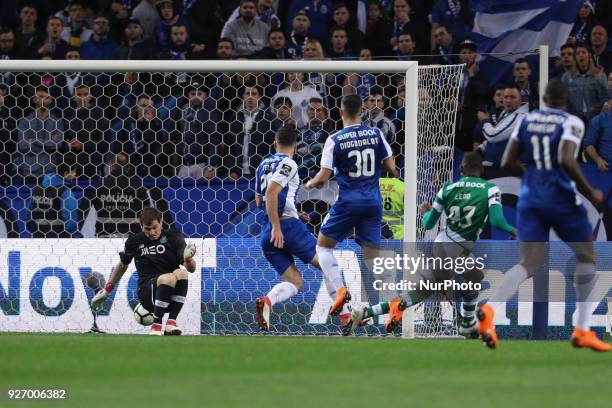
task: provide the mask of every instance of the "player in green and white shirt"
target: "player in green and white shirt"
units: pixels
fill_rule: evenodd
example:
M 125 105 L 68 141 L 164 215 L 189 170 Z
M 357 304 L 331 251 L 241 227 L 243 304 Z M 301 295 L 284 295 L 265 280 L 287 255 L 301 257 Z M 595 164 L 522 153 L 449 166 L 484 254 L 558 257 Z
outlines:
M 439 233 L 433 246 L 433 255 L 437 257 L 470 257 L 473 243 L 477 240 L 488 218 L 493 226 L 514 236 L 517 234 L 516 229 L 508 224 L 503 214 L 500 190 L 496 185 L 480 178 L 483 170 L 481 157 L 475 153 L 469 153 L 464 156 L 461 167 L 462 178 L 457 182 L 445 184 L 436 197 L 433 204 L 423 203 L 420 208 L 425 213 L 422 224 L 425 229 L 433 229 L 444 211 L 447 217 L 446 228 Z M 352 310 L 351 327 L 345 326 L 343 333 L 348 334 L 366 319 L 378 315 L 389 313 L 389 318 L 386 327 L 388 332 L 396 330 L 402 320 L 403 310 L 410 305 L 424 300 L 430 293 L 416 290 L 408 293 L 409 299 L 396 298 L 390 302 L 385 302 L 360 310 Z M 463 302 L 461 306 L 462 321 L 459 333 L 469 336 L 476 332 L 476 324 L 475 311 L 477 303 L 478 291 L 461 292 Z M 482 270 L 474 269 L 462 273 L 466 282 L 480 282 L 483 277 Z M 433 276 L 440 280 L 440 274 L 433 271 Z M 453 276 L 445 276 L 451 280 Z

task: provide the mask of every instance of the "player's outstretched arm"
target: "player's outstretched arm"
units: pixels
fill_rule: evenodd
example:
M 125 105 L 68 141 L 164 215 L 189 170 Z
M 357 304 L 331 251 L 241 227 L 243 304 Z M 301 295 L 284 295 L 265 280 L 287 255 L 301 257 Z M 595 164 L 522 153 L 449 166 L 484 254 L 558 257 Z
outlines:
M 330 179 L 330 178 L 332 174 L 332 170 L 327 168 L 321 168 L 314 178 L 313 178 L 306 183 L 305 188 L 309 189 L 310 188 L 317 188 L 321 186 Z
M 489 214 L 490 224 L 494 227 L 500 230 L 508 233 L 514 236 L 518 235 L 516 229 L 508 223 L 503 213 L 503 207 L 498 204 L 494 204 L 489 207 Z
M 420 207 L 421 213 L 425 213 L 424 214 L 422 222 L 422 227 L 428 230 L 432 229 L 436 224 L 440 218 L 441 214 L 438 210 L 431 206 L 430 202 L 423 202 Z
M 278 212 L 278 195 L 282 189 L 281 185 L 271 180 L 265 192 L 266 210 L 272 228 L 271 233 L 271 244 L 272 242 L 276 248 L 283 248 L 284 244 L 284 238 L 280 224 L 280 218 Z
M 104 301 L 112 291 L 117 283 L 121 278 L 126 271 L 128 267 L 120 260 L 113 270 L 109 279 L 104 288 L 97 292 L 92 300 L 91 304 L 94 310 L 99 310 L 101 307 Z
M 574 142 L 562 139 L 560 147 L 560 153 L 558 158 L 558 162 L 561 168 L 565 171 L 569 178 L 573 180 L 576 184 L 577 190 L 591 201 L 596 208 L 603 202 L 603 195 L 601 191 L 593 188 L 587 180 L 581 170 L 575 158 L 575 151 L 577 146 Z

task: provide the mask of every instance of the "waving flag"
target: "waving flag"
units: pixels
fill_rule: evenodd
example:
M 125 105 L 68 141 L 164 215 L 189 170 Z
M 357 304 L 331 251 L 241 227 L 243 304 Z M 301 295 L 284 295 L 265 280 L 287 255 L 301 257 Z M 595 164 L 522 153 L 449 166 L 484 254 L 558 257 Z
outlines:
M 477 44 L 479 53 L 494 54 L 483 58 L 480 64 L 481 69 L 487 73 L 492 85 L 502 80 L 508 81 L 512 79 L 511 72 L 513 62 L 518 58 L 523 57 L 527 58 L 533 71 L 536 76 L 538 63 L 537 56 L 530 51 L 537 49 L 539 45 L 548 45 L 551 57 L 559 55 L 559 49 L 565 42 L 571 30 L 583 0 L 474 0 L 472 4 L 475 11 L 475 22 L 471 39 Z

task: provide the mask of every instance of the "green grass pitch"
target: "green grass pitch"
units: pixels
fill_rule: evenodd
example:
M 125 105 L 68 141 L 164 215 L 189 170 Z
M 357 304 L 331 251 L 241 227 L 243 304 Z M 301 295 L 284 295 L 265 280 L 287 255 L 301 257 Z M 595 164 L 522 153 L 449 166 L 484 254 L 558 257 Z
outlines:
M 457 340 L 416 340 L 357 338 L 315 338 L 260 336 L 250 337 L 212 337 L 208 336 L 152 338 L 145 336 L 99 335 L 0 334 L 0 407 L 19 407 L 142 408 L 159 407 L 315 407 L 365 407 L 372 408 L 395 407 L 598 407 L 611 406 L 612 353 L 601 354 L 586 350 L 573 349 L 567 341 L 503 341 L 498 350 L 490 351 L 477 341 Z M 66 388 L 69 397 L 62 401 L 7 401 L 8 388 Z

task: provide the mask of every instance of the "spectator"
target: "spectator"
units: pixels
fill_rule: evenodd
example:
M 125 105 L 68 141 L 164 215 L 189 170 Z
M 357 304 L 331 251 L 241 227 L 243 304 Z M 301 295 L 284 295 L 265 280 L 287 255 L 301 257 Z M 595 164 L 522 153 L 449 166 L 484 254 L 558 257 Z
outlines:
M 270 29 L 265 23 L 255 19 L 256 11 L 256 7 L 255 0 L 242 0 L 240 8 L 240 17 L 237 19 L 227 24 L 221 34 L 221 37 L 226 37 L 232 39 L 235 47 L 235 54 L 238 56 L 247 56 L 255 53 L 259 51 L 265 46 L 268 33 Z
M 301 177 L 314 177 L 318 170 L 323 147 L 328 135 L 333 133 L 333 127 L 331 123 L 328 119 L 327 111 L 321 98 L 311 98 L 308 104 L 308 122 L 306 126 L 300 129 L 297 150 L 296 160 L 299 166 L 298 170 Z
M 288 97 L 292 102 L 292 117 L 296 120 L 298 128 L 304 127 L 308 121 L 307 109 L 310 98 L 323 98 L 313 87 L 304 84 L 304 74 L 292 72 L 293 73 L 286 73 L 286 81 L 289 85 L 275 94 L 272 99 L 272 105 L 278 97 Z
M 160 19 L 158 11 L 155 5 L 157 0 L 142 0 L 133 10 L 131 15 L 132 19 L 137 19 L 141 24 L 143 32 L 144 40 L 151 42 L 155 40 L 155 28 Z
M 612 32 L 612 3 L 608 1 L 600 1 L 595 11 L 595 18 L 605 27 L 607 32 L 610 33 Z M 608 44 L 608 50 L 612 52 L 612 42 Z
M 243 102 L 237 111 L 229 111 L 229 127 L 224 139 L 224 148 L 223 167 L 231 170 L 227 173 L 231 176 L 234 172 L 234 178 L 244 176 L 253 176 L 257 167 L 265 157 L 271 153 L 274 139 L 274 133 L 271 126 L 274 118 L 264 107 L 261 103 L 263 92 L 262 87 L 250 83 L 241 88 L 240 93 Z
M 392 55 L 392 46 L 389 40 L 393 29 L 391 23 L 387 17 L 383 14 L 381 6 L 378 0 L 369 0 L 367 6 L 367 14 L 366 37 L 368 46 L 372 51 L 375 56 L 388 56 Z
M 114 154 L 123 152 L 127 154 L 131 163 L 135 166 L 137 175 L 141 177 L 159 177 L 163 175 L 174 175 L 170 163 L 174 158 L 166 154 L 168 138 L 161 121 L 157 116 L 157 111 L 155 107 L 149 104 L 144 106 L 138 105 L 133 108 L 131 118 L 123 122 L 123 126 L 117 133 L 116 138 L 111 149 Z
M 473 132 L 477 122 L 477 111 L 479 106 L 487 103 L 487 97 L 489 90 L 488 79 L 484 73 L 478 69 L 476 62 L 476 47 L 474 43 L 470 41 L 464 41 L 460 46 L 459 62 L 466 64 L 464 71 L 463 80 L 460 84 L 459 95 L 459 103 L 457 107 L 457 116 L 458 122 L 456 128 L 455 146 L 465 151 L 472 151 L 473 147 Z
M 218 167 L 221 162 L 217 154 L 217 147 L 222 143 L 222 135 L 220 130 L 221 122 L 221 115 L 215 106 L 215 101 L 209 98 L 209 91 L 198 82 L 194 82 L 185 89 L 186 100 L 177 106 L 171 115 L 172 121 L 177 125 L 171 140 L 179 145 L 179 150 L 183 159 L 182 166 L 179 170 L 178 176 L 199 178 L 202 174 L 204 166 Z
M 566 42 L 572 45 L 583 44 L 589 42 L 589 34 L 594 24 L 594 9 L 593 2 L 588 0 L 583 1 L 583 2 L 569 36 Z
M 295 16 L 303 10 L 311 23 L 309 32 L 311 36 L 323 44 L 328 40 L 328 29 L 333 23 L 333 3 L 329 0 L 291 0 L 287 22 L 287 27 L 291 26 Z
M 77 86 L 69 108 L 65 112 L 66 129 L 65 134 L 66 147 L 65 152 L 74 157 L 76 162 L 74 168 L 79 177 L 94 178 L 101 174 L 105 156 L 109 151 L 110 126 L 109 122 L 104 116 L 103 110 L 95 104 L 88 85 L 82 83 Z
M 348 40 L 347 33 L 345 29 L 341 27 L 333 27 L 330 32 L 330 47 L 327 53 L 327 57 L 331 59 L 342 59 L 346 60 L 355 58 L 351 51 L 348 47 Z
M 600 25 L 596 25 L 591 29 L 590 40 L 591 46 L 592 46 L 595 64 L 603 67 L 606 74 L 610 74 L 612 71 L 612 51 L 607 50 L 608 42 L 608 33 L 604 26 Z
M 585 150 L 587 154 L 596 164 L 599 171 L 604 172 L 610 172 L 612 160 L 612 101 L 607 101 L 607 109 L 594 117 L 588 127 L 584 143 L 586 147 Z
M 55 16 L 50 16 L 47 22 L 47 36 L 41 45 L 35 46 L 36 52 L 36 57 L 41 58 L 47 56 L 53 59 L 63 59 L 69 47 L 68 43 L 61 38 L 61 35 L 63 31 L 63 23 L 61 19 Z
M 304 45 L 304 49 L 303 60 L 324 60 L 325 58 L 324 52 L 320 42 L 314 39 L 308 39 Z
M 351 73 L 346 76 L 343 88 L 343 95 L 353 94 L 357 94 L 362 100 L 366 100 L 370 94 L 370 90 L 376 85 L 376 77 L 370 73 Z M 360 50 L 359 59 L 361 61 L 372 60 L 372 53 L 370 49 L 365 48 Z
M 108 18 L 102 15 L 95 16 L 93 27 L 93 33 L 89 40 L 81 44 L 80 50 L 81 54 L 81 59 L 86 60 L 107 60 L 112 59 L 113 54 L 118 45 L 113 39 L 109 37 L 110 24 Z
M 193 43 L 190 40 L 188 29 L 186 25 L 182 23 L 177 23 L 170 29 L 170 43 L 169 47 L 161 51 L 159 55 L 159 59 L 164 60 L 199 60 L 205 57 L 203 53 L 205 48 L 204 44 Z
M 26 206 L 30 211 L 30 216 L 26 226 L 34 238 L 78 238 L 82 237 L 78 229 L 79 214 L 78 207 L 78 201 L 72 189 L 76 175 L 75 170 L 65 163 L 57 165 L 57 170 L 50 172 L 44 176 L 42 183 L 34 188 Z
M 589 120 L 600 112 L 608 93 L 606 77 L 601 67 L 596 67 L 592 62 L 592 54 L 590 48 L 585 45 L 577 45 L 575 53 L 575 58 L 577 67 L 577 71 L 573 74 L 569 73 L 565 73 L 561 80 L 568 86 L 569 94 L 569 102 L 568 111 L 573 114 L 579 116 L 588 126 Z
M 196 41 L 205 44 L 207 49 L 205 51 L 208 58 L 214 58 L 215 54 L 215 45 L 220 37 L 223 28 L 224 20 L 221 16 L 221 3 L 226 6 L 230 1 L 219 2 L 221 1 L 199 0 L 183 0 L 182 16 L 187 19 L 192 31 L 192 38 Z
M 528 104 L 530 110 L 537 109 L 539 105 L 539 97 L 538 82 L 530 82 L 529 77 L 531 76 L 532 72 L 528 62 L 524 58 L 520 58 L 515 61 L 513 67 L 513 74 L 515 83 L 521 91 L 522 103 Z
M 299 11 L 292 20 L 292 30 L 290 34 L 290 41 L 288 45 L 288 54 L 294 59 L 301 59 L 304 55 L 304 48 L 307 42 L 309 41 L 310 19 L 305 11 Z
M 128 156 L 122 152 L 115 156 L 108 175 L 99 181 L 95 188 L 86 190 L 84 197 L 81 201 L 80 212 L 83 216 L 81 222 L 85 219 L 89 208 L 93 207 L 96 211 L 95 236 L 100 237 L 114 238 L 125 237 L 141 231 L 138 218 L 139 212 L 145 207 L 156 207 L 164 214 L 164 221 L 170 228 L 172 224 L 172 219 L 169 212 L 167 203 L 163 198 L 161 190 L 157 187 L 151 188 L 145 188 L 141 179 L 135 176 L 133 166 L 129 163 Z
M 5 104 L 5 96 L 7 92 L 6 88 L 0 86 L 0 185 L 6 186 L 10 184 L 11 177 L 14 173 L 12 166 L 13 158 L 16 151 L 16 123 L 9 109 Z
M 296 122 L 292 116 L 292 109 L 293 105 L 291 99 L 287 97 L 280 97 L 274 100 L 273 105 L 275 116 L 275 118 L 272 123 L 272 129 L 275 133 L 279 128 L 287 126 L 296 126 Z
M 417 17 L 409 0 L 393 0 L 393 6 L 394 16 L 390 43 L 394 52 L 398 50 L 398 45 L 400 34 L 410 32 L 416 44 L 416 48 L 419 53 L 427 52 L 429 49 L 429 26 L 426 21 L 422 21 Z
M 348 6 L 344 3 L 337 3 L 334 11 L 333 18 L 335 26 L 338 27 L 344 28 L 347 34 L 348 41 L 347 48 L 354 50 L 361 50 L 365 45 L 365 35 L 355 27 L 355 22 L 351 20 L 351 15 Z
M 469 5 L 469 0 L 438 0 L 431 11 L 432 33 L 440 26 L 445 26 L 456 40 L 460 42 L 465 39 L 472 29 L 474 22 L 474 15 Z
M 159 0 L 156 4 L 160 16 L 160 20 L 155 27 L 155 44 L 161 47 L 170 47 L 170 35 L 171 27 L 180 23 L 186 26 L 189 32 L 190 28 L 187 21 L 181 17 L 181 15 L 175 12 L 174 6 L 172 0 Z
M 448 65 L 456 63 L 456 60 L 454 55 L 454 44 L 455 44 L 453 36 L 445 26 L 440 25 L 432 29 L 432 33 L 434 46 L 434 50 L 431 55 L 439 57 L 433 61 L 435 63 L 443 65 Z
M 15 35 L 12 29 L 8 28 L 0 28 L 0 60 L 17 59 L 17 51 L 15 45 Z
M 222 38 L 217 42 L 216 55 L 216 59 L 221 60 L 231 60 L 234 53 L 234 44 L 232 40 L 228 38 Z
M 89 40 L 92 34 L 92 30 L 88 26 L 85 17 L 84 3 L 80 0 L 72 0 L 68 7 L 69 17 L 61 34 L 61 38 L 68 43 L 70 47 L 74 47 L 78 48 L 83 43 Z
M 143 28 L 139 20 L 133 18 L 128 21 L 124 31 L 125 35 L 124 42 L 116 48 L 112 59 L 121 60 L 145 60 L 150 59 L 153 50 L 149 42 L 144 39 L 143 32 Z
M 266 47 L 265 47 L 259 52 L 253 56 L 253 58 L 260 59 L 266 59 L 270 60 L 279 59 L 279 60 L 290 59 L 287 49 L 286 44 L 286 38 L 283 30 L 276 28 L 278 29 L 272 29 L 268 34 L 268 42 Z
M 419 56 L 415 56 L 414 54 L 417 48 L 416 43 L 414 39 L 412 34 L 408 32 L 405 32 L 400 34 L 398 38 L 397 49 L 397 60 L 402 61 L 416 61 L 422 65 L 426 65 L 430 63 L 430 57 L 423 55 Z
M 257 10 L 256 19 L 268 25 L 270 30 L 278 29 L 281 27 L 280 20 L 276 14 L 273 7 L 273 0 L 257 0 Z M 240 7 L 236 7 L 226 22 L 226 25 L 231 22 L 235 20 L 239 17 L 240 11 Z
M 34 107 L 34 111 L 18 121 L 18 143 L 17 148 L 18 152 L 15 158 L 14 163 L 18 174 L 23 177 L 26 183 L 34 182 L 36 178 L 41 176 L 45 173 L 53 170 L 55 165 L 55 154 L 63 141 L 64 125 L 60 118 L 56 117 L 50 110 L 53 105 L 53 100 L 47 88 L 39 87 L 32 98 L 32 103 Z
M 483 129 L 483 125 L 485 121 L 481 120 L 481 117 L 487 117 L 486 123 L 490 123 L 492 126 L 496 126 L 499 120 L 499 117 L 502 113 L 504 109 L 504 91 L 509 87 L 505 84 L 497 84 L 493 90 L 492 102 L 489 106 L 483 105 L 479 106 L 477 116 L 479 121 L 474 130 L 474 144 L 473 148 L 477 149 L 484 140 Z
M 365 101 L 364 107 L 365 109 L 365 113 L 363 120 L 364 125 L 371 127 L 378 128 L 382 133 L 389 144 L 393 144 L 395 142 L 396 134 L 396 128 L 392 121 L 384 115 L 385 105 L 385 98 L 382 89 L 378 87 L 371 89 L 369 95 Z
M 503 103 L 504 109 L 498 119 L 496 124 L 493 123 L 489 114 L 482 112 L 478 112 L 478 118 L 483 124 L 482 130 L 485 141 L 478 147 L 478 151 L 483 157 L 484 162 L 488 162 L 491 167 L 500 168 L 501 164 L 501 160 L 506 148 L 509 139 L 515 127 L 528 112 L 528 106 L 521 103 L 520 89 L 514 85 L 508 87 L 504 90 Z
M 561 80 L 562 76 L 567 72 L 571 73 L 575 72 L 576 68 L 575 55 L 574 57 L 575 50 L 574 46 L 568 44 L 564 44 L 560 49 L 560 56 L 555 61 L 555 66 L 560 72 L 552 78 L 555 79 Z
M 24 2 L 22 4 L 19 16 L 20 21 L 20 25 L 17 31 L 16 47 L 17 53 L 19 59 L 25 59 L 32 58 L 33 50 L 37 44 L 42 44 L 44 41 L 44 36 L 41 32 L 37 30 L 36 24 L 38 17 L 38 10 L 33 3 Z
M 327 73 L 309 72 L 306 84 L 312 87 L 321 95 L 326 99 L 330 95 L 329 88 L 335 84 L 335 75 L 332 73 Z M 308 39 L 304 45 L 304 60 L 326 60 L 321 44 L 315 39 Z
M 130 18 L 131 12 L 131 0 L 113 0 L 111 7 L 110 28 L 110 34 L 109 34 L 114 41 L 118 42 L 122 40 L 124 33 L 124 29 L 128 22 Z

